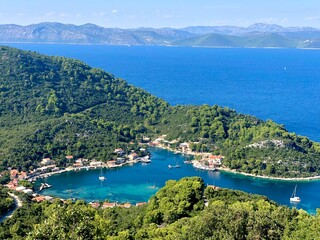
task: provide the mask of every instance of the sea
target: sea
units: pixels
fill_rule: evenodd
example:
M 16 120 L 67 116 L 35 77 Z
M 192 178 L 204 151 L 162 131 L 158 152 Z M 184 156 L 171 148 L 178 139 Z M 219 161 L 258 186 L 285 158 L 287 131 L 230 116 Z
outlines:
M 270 119 L 285 126 L 288 130 L 316 141 L 320 142 L 320 51 L 308 49 L 254 49 L 173 47 L 155 46 L 109 46 L 38 44 L 3 44 L 26 50 L 34 51 L 49 55 L 69 57 L 78 59 L 94 67 L 101 68 L 126 81 L 151 93 L 167 101 L 173 105 L 200 105 L 204 104 L 225 106 L 234 109 L 238 112 L 252 115 L 264 120 Z M 292 207 L 302 208 L 313 214 L 316 208 L 320 208 L 320 181 L 296 182 L 290 182 L 261 179 L 220 172 L 208 172 L 194 169 L 192 166 L 183 164 L 180 169 L 168 169 L 167 165 L 175 161 L 183 162 L 185 156 L 177 155 L 165 150 L 151 148 L 152 163 L 148 165 L 139 164 L 117 169 L 105 170 L 107 179 L 104 183 L 98 180 L 99 170 L 64 173 L 40 180 L 53 185 L 51 189 L 46 189 L 44 193 L 64 198 L 72 197 L 89 201 L 108 199 L 112 201 L 131 202 L 147 201 L 167 180 L 196 175 L 201 177 L 209 184 L 265 195 L 276 202 Z M 301 203 L 293 205 L 289 202 L 289 197 L 297 183 L 297 194 L 302 199 Z

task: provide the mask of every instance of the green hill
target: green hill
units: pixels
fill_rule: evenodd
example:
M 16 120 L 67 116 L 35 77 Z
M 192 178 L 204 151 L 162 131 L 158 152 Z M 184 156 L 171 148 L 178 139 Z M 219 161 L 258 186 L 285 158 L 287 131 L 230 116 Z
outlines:
M 270 121 L 262 121 L 254 117 L 240 114 L 233 110 L 216 106 L 170 106 L 166 102 L 99 69 L 92 68 L 80 61 L 59 57 L 51 57 L 6 47 L 0 47 L 0 122 L 0 168 L 16 167 L 24 170 L 36 167 L 42 158 L 49 157 L 57 161 L 59 165 L 65 166 L 66 162 L 65 156 L 70 155 L 105 161 L 112 159 L 114 148 L 122 147 L 128 151 L 139 148 L 138 144 L 144 135 L 155 137 L 166 133 L 168 140 L 174 140 L 192 142 L 191 147 L 193 151 L 204 151 L 224 155 L 224 165 L 239 171 L 260 175 L 290 177 L 302 177 L 320 175 L 320 145 L 306 138 L 288 132 L 283 126 Z
M 203 47 L 207 46 L 218 47 L 240 47 L 242 46 L 240 42 L 241 38 L 236 36 L 226 35 L 211 33 L 210 34 L 206 34 L 201 36 L 193 37 L 180 40 L 174 42 L 173 45 L 184 46 L 199 46 Z
M 270 47 L 289 48 L 293 48 L 297 47 L 297 42 L 293 40 L 276 33 L 265 33 L 263 34 L 255 34 L 244 37 L 244 47 L 258 47 L 256 48 L 264 47 L 262 48 Z
M 49 156 L 63 159 L 66 154 L 72 154 L 78 157 L 84 156 L 95 157 L 106 160 L 110 157 L 111 149 L 117 146 L 135 139 L 140 134 L 145 133 L 145 126 L 158 120 L 161 114 L 168 107 L 167 103 L 149 94 L 142 90 L 129 85 L 124 81 L 113 76 L 101 70 L 92 68 L 79 61 L 58 57 L 49 57 L 6 47 L 0 47 L 0 92 L 1 96 L 0 105 L 0 120 L 1 124 L 0 133 L 0 159 L 3 166 L 28 167 L 45 156 Z
M 57 198 L 54 202 L 31 203 L 26 200 L 22 208 L 18 209 L 12 218 L 0 225 L 0 239 L 76 239 L 80 240 L 91 239 L 109 239 L 113 240 L 136 239 L 188 239 L 192 240 L 221 239 L 318 239 L 320 228 L 319 222 L 320 218 L 319 214 L 312 216 L 301 210 L 280 206 L 264 197 L 226 189 L 215 189 L 210 186 L 206 188 L 202 179 L 198 177 L 189 177 L 177 181 L 171 180 L 150 199 L 148 203 L 142 206 L 126 208 L 117 207 L 111 208 L 94 208 L 83 201 L 72 202 L 71 200 L 64 202 Z
M 297 47 L 298 42 L 296 41 L 281 35 L 277 33 L 262 33 L 248 34 L 241 36 L 236 36 L 211 33 L 202 36 L 192 37 L 180 40 L 174 42 L 173 45 L 184 46 L 214 47 L 241 47 L 260 48 L 273 47 L 292 48 Z

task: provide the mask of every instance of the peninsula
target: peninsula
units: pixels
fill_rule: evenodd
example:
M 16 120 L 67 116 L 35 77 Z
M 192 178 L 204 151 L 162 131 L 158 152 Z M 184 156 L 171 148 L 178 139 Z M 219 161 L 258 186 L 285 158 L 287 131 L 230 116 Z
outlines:
M 285 127 L 270 120 L 264 121 L 251 116 L 240 114 L 231 109 L 218 106 L 171 106 L 166 102 L 102 70 L 93 68 L 80 61 L 61 57 L 52 57 L 7 47 L 0 47 L 0 92 L 2 97 L 0 104 L 1 136 L 0 155 L 0 170 L 3 177 L 8 176 L 8 168 L 28 172 L 40 167 L 43 159 L 49 158 L 55 161 L 56 166 L 65 168 L 74 165 L 77 159 L 95 159 L 104 163 L 117 160 L 119 156 L 115 149 L 122 149 L 127 154 L 135 152 L 138 156 L 143 156 L 141 144 L 147 143 L 158 136 L 166 134 L 166 144 L 173 149 L 186 142 L 191 152 L 207 152 L 215 156 L 223 156 L 222 165 L 232 170 L 258 176 L 289 178 L 316 178 L 320 173 L 320 144 L 287 131 Z

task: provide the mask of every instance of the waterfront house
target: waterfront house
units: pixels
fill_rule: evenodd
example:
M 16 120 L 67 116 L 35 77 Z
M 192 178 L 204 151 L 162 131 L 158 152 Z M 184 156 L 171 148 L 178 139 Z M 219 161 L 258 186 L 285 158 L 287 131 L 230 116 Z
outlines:
M 188 152 L 189 150 L 189 143 L 183 142 L 185 143 L 181 143 L 179 144 L 179 148 L 180 148 L 182 152 Z
M 121 164 L 126 162 L 126 159 L 124 158 L 117 158 L 116 160 L 116 164 Z
M 129 154 L 128 157 L 131 161 L 136 159 L 138 156 L 138 154 L 134 152 L 134 153 Z
M 92 202 L 90 205 L 94 208 L 99 208 L 100 207 L 100 203 L 98 202 Z
M 55 166 L 57 165 L 49 165 L 39 168 L 36 169 L 37 172 L 48 172 L 57 167 Z
M 73 165 L 75 167 L 82 167 L 83 165 L 82 159 L 77 159 Z
M 111 167 L 116 167 L 117 166 L 116 161 L 117 160 L 111 160 L 107 162 L 108 167 L 113 168 Z
M 114 203 L 104 202 L 102 206 L 103 210 L 105 208 L 112 208 L 116 206 L 116 203 L 112 202 Z
M 139 202 L 135 204 L 137 205 L 135 206 L 142 206 L 146 204 L 146 202 Z
M 38 203 L 40 202 L 47 201 L 52 201 L 53 199 L 54 198 L 50 196 L 46 196 L 40 195 L 31 199 L 33 200 L 31 201 L 34 201 Z
M 129 208 L 133 205 L 130 203 L 125 203 L 117 206 L 120 206 L 118 207 L 125 208 Z
M 41 202 L 45 201 L 45 199 L 46 201 L 45 196 L 39 196 L 32 198 L 32 201 L 39 202 L 37 203 Z
M 222 161 L 224 157 L 220 155 L 210 155 L 209 158 L 209 164 L 212 163 L 210 164 L 217 165 L 221 165 Z
M 94 160 L 93 160 L 88 164 L 92 167 L 99 167 L 103 166 L 103 162 Z

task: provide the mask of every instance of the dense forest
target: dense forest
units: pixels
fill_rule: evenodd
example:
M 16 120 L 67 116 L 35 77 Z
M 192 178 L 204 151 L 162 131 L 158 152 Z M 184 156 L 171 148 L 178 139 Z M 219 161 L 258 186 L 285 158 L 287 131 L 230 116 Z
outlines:
M 14 205 L 14 201 L 8 194 L 8 189 L 0 185 L 0 217 L 10 210 L 13 209 Z
M 82 201 L 62 201 L 58 199 L 52 202 L 33 203 L 27 200 L 22 208 L 17 209 L 12 218 L 0 225 L 0 239 L 116 239 L 120 240 L 133 239 L 188 239 L 192 240 L 219 239 L 318 239 L 320 228 L 320 215 L 310 215 L 303 211 L 280 206 L 262 196 L 249 194 L 243 192 L 224 189 L 215 189 L 210 186 L 206 187 L 202 179 L 198 177 L 189 177 L 177 181 L 171 180 L 151 198 L 147 204 L 139 207 L 123 208 L 118 207 L 112 208 L 94 208 Z
M 206 151 L 225 156 L 224 165 L 236 170 L 260 175 L 291 177 L 315 176 L 320 174 L 320 144 L 287 131 L 284 126 L 275 123 L 270 120 L 263 121 L 251 116 L 240 114 L 233 110 L 216 106 L 171 106 L 166 102 L 100 69 L 92 68 L 80 61 L 61 57 L 52 57 L 7 47 L 0 47 L 0 171 L 10 167 L 26 170 L 36 167 L 42 158 L 50 157 L 62 166 L 67 165 L 65 155 L 108 161 L 113 157 L 114 148 L 121 147 L 129 151 L 136 148 L 144 135 L 154 137 L 166 133 L 169 140 L 176 139 L 183 141 L 193 142 L 192 147 L 193 151 Z

